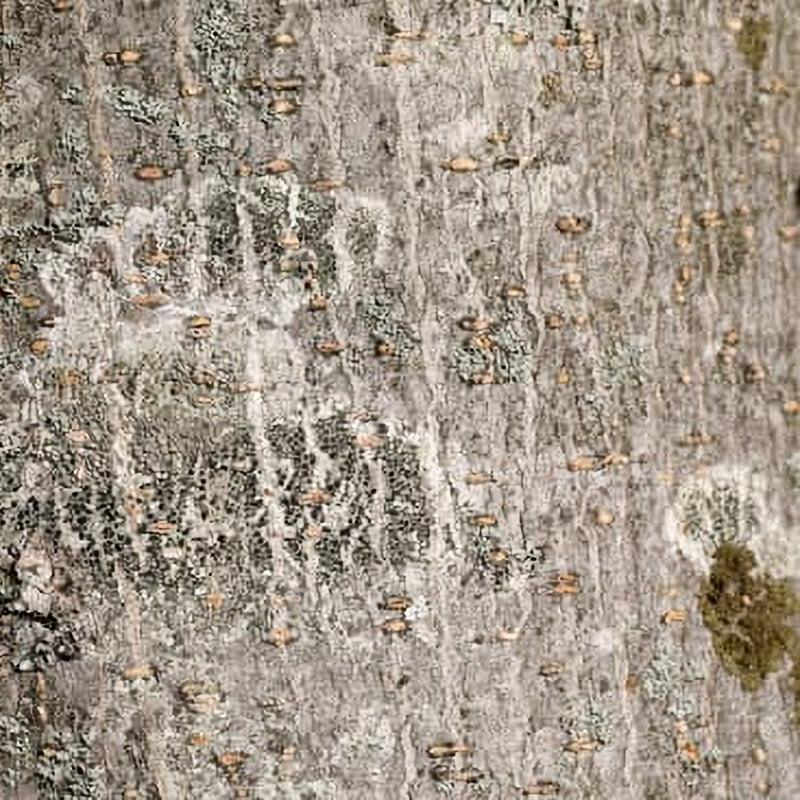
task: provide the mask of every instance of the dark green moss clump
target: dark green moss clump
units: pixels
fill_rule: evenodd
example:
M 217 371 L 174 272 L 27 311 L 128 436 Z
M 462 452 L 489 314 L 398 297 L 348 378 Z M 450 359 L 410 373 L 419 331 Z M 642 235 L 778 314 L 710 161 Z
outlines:
M 754 554 L 747 548 L 727 541 L 717 548 L 709 577 L 704 585 L 700 600 L 700 608 L 704 623 L 712 634 L 714 650 L 727 671 L 739 679 L 744 690 L 757 691 L 769 674 L 779 669 L 787 655 L 794 663 L 792 675 L 794 690 L 800 712 L 800 637 L 793 627 L 793 617 L 800 612 L 800 600 L 788 583 L 765 574 L 753 574 L 756 564 Z
M 767 40 L 771 27 L 769 19 L 763 18 L 747 18 L 743 20 L 743 25 L 736 38 L 736 45 L 738 50 L 744 58 L 748 66 L 754 71 L 759 71 L 767 52 L 768 46 Z

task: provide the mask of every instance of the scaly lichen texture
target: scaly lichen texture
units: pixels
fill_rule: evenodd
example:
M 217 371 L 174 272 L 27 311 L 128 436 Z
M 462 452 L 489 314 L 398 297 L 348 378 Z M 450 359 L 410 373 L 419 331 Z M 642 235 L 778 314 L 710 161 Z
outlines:
M 795 659 L 793 675 L 797 673 L 800 656 L 800 636 L 796 628 L 796 617 L 800 612 L 800 600 L 786 581 L 778 581 L 769 576 L 752 574 L 756 564 L 753 553 L 744 547 L 726 541 L 717 549 L 709 578 L 704 584 L 700 602 L 700 608 L 704 623 L 711 633 L 715 650 L 721 662 L 730 673 L 738 677 L 744 690 L 754 691 L 760 688 L 769 674 L 779 669 L 787 656 Z M 800 709 L 800 693 L 795 700 Z
M 795 800 L 799 797 L 800 377 L 797 360 L 800 226 L 800 21 L 797 0 L 124 0 L 3 0 L 0 16 L 0 798 L 12 800 L 102 798 L 133 800 L 337 800 L 552 797 L 580 800 Z
M 765 17 L 747 17 L 742 21 L 741 28 L 737 35 L 737 47 L 750 69 L 756 71 L 760 69 L 767 54 L 771 24 L 769 19 Z

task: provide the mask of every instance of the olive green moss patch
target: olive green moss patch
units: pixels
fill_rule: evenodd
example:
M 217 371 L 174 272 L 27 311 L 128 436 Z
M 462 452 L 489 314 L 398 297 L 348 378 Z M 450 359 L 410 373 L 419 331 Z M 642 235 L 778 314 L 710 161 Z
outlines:
M 767 38 L 771 29 L 769 19 L 763 18 L 745 18 L 741 29 L 736 35 L 736 45 L 738 50 L 744 58 L 748 66 L 754 71 L 758 71 L 762 65 L 768 49 Z
M 792 685 L 796 698 L 797 721 L 800 725 L 800 640 L 793 617 L 800 613 L 800 600 L 787 581 L 776 579 L 766 574 L 753 574 L 757 563 L 753 554 L 747 547 L 726 541 L 716 549 L 709 577 L 702 588 L 700 604 L 703 622 L 712 634 L 714 650 L 726 670 L 740 680 L 743 690 L 752 692 L 759 689 L 769 674 L 779 669 L 787 656 L 793 661 Z

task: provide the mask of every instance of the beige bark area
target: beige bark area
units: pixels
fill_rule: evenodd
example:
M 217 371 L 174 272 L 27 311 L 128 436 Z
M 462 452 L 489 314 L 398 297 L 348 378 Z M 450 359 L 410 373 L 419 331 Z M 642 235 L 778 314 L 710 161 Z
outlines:
M 718 663 L 696 598 L 720 533 L 740 534 L 772 575 L 800 580 L 797 324 L 800 22 L 796 0 L 591 2 L 570 33 L 544 3 L 517 3 L 502 25 L 501 3 L 414 0 L 193 3 L 10 0 L 3 7 L 2 184 L 2 626 L 0 630 L 0 778 L 8 798 L 511 798 L 556 790 L 567 799 L 800 797 L 800 750 L 787 664 L 750 694 Z M 756 71 L 743 55 L 742 25 L 765 18 L 766 51 Z

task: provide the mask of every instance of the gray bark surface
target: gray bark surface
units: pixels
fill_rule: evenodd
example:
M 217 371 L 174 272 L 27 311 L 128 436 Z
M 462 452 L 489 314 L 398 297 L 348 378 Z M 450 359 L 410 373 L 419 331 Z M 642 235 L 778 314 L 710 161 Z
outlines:
M 558 790 L 564 799 L 800 798 L 800 741 L 788 658 L 749 692 L 718 658 L 698 602 L 717 544 L 727 537 L 747 544 L 762 570 L 798 586 L 799 395 L 797 362 L 800 141 L 800 7 L 797 0 L 596 0 L 592 3 L 279 0 L 6 0 L 2 7 L 0 273 L 0 797 L 21 798 L 512 798 Z

